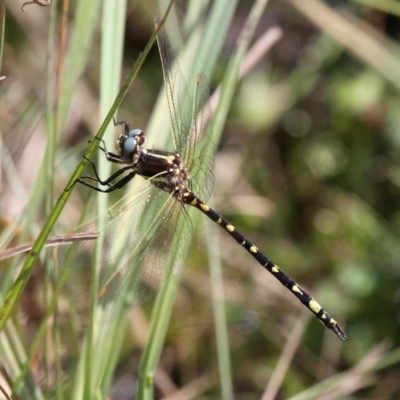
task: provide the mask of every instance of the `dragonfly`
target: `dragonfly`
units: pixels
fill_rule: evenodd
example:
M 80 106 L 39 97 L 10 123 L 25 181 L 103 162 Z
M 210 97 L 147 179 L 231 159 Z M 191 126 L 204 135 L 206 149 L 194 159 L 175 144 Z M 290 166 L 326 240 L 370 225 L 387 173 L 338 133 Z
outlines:
M 136 306 L 152 298 L 180 269 L 188 252 L 193 232 L 193 227 L 187 208 L 195 208 L 221 227 L 263 267 L 268 271 L 322 322 L 343 341 L 348 337 L 336 321 L 301 287 L 227 220 L 207 204 L 214 184 L 213 167 L 216 147 L 213 141 L 212 118 L 207 80 L 203 74 L 198 75 L 192 100 L 176 56 L 165 29 L 160 28 L 157 40 L 162 65 L 174 147 L 174 152 L 145 148 L 145 133 L 139 129 L 131 129 L 126 121 L 113 122 L 115 126 L 123 126 L 123 131 L 116 141 L 116 153 L 108 151 L 104 141 L 100 139 L 98 148 L 109 162 L 122 166 L 107 179 L 101 180 L 94 160 L 88 160 L 94 175 L 83 175 L 76 181 L 101 193 L 111 193 L 124 187 L 138 175 L 144 178 L 139 188 L 131 191 L 121 199 L 104 214 L 76 228 L 81 234 L 96 232 L 103 240 L 97 259 L 101 266 L 114 269 L 104 281 L 99 294 L 99 303 L 105 315 L 115 315 L 127 306 Z M 72 244 L 74 255 L 70 264 L 91 265 L 95 252 L 95 240 L 83 240 Z M 68 260 L 67 252 L 63 252 L 62 261 Z M 156 18 L 156 28 L 160 24 Z

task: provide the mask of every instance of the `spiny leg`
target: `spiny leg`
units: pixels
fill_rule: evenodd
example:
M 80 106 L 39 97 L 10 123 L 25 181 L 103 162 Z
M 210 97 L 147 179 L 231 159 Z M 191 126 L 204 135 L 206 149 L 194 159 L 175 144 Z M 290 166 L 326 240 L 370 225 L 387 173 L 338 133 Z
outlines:
M 102 144 L 97 147 L 104 153 L 104 154 L 107 160 L 114 163 L 119 164 L 126 164 L 126 162 L 122 159 L 120 155 L 111 152 L 107 150 L 105 141 L 102 139 L 97 138 L 97 136 L 94 138 Z M 123 123 L 127 125 L 125 121 L 121 121 L 121 123 Z M 89 144 L 93 141 L 89 140 Z M 120 123 L 115 123 L 116 126 Z
M 132 169 L 132 168 L 125 167 L 117 171 L 105 181 L 101 181 L 94 177 L 90 176 L 83 176 L 75 181 L 84 185 L 85 186 L 102 193 L 109 193 L 122 188 L 133 179 L 136 174 L 136 170 L 134 169 L 122 178 L 115 183 L 111 183 L 112 179 L 113 180 L 127 170 Z M 85 181 L 85 179 L 91 180 L 99 183 L 104 186 L 108 186 L 107 189 L 102 189 L 92 184 Z
M 106 180 L 102 180 L 99 175 L 97 168 L 97 167 L 94 161 L 84 156 L 82 157 L 89 162 L 92 168 L 93 172 L 95 176 L 85 175 L 81 176 L 77 181 L 81 183 L 82 183 L 81 180 L 86 179 L 94 181 L 102 185 L 103 186 L 112 186 L 112 181 L 119 177 L 123 173 L 128 170 L 132 170 L 133 169 L 131 165 L 126 166 L 120 169 L 114 173 L 108 178 Z
M 113 116 L 113 120 L 114 126 L 124 125 L 124 130 L 125 134 L 129 133 L 129 126 L 127 122 L 125 121 L 116 121 L 114 117 Z
M 335 320 L 322 308 L 316 300 L 315 300 L 284 272 L 265 255 L 259 251 L 257 247 L 242 234 L 224 218 L 203 202 L 192 193 L 188 191 L 183 196 L 183 202 L 195 207 L 228 232 L 233 239 L 234 239 L 243 247 L 265 268 L 297 297 L 327 328 L 331 330 L 342 340 L 346 340 L 347 337 L 345 333 Z

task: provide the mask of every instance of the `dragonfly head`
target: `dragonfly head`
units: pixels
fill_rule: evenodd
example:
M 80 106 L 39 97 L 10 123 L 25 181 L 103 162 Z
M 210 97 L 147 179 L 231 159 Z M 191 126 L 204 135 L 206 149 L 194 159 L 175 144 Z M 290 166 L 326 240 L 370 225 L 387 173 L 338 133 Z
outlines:
M 143 131 L 139 129 L 133 129 L 127 133 L 121 134 L 117 140 L 116 146 L 118 151 L 121 156 L 121 158 L 129 164 L 134 162 L 134 157 L 137 153 L 138 149 L 138 146 L 142 146 L 145 141 L 145 136 Z

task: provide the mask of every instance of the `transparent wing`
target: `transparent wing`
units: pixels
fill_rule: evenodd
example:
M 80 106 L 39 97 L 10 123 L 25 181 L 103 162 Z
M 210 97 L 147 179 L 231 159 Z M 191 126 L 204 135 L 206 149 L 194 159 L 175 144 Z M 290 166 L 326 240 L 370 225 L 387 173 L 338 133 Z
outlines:
M 172 133 L 175 148 L 185 162 L 188 145 L 188 137 L 191 133 L 191 111 L 192 101 L 183 75 L 179 66 L 175 52 L 173 49 L 167 34 L 164 28 L 159 31 L 157 39 L 162 65 L 168 105 L 169 109 Z M 160 21 L 156 19 L 156 26 Z
M 102 241 L 102 245 L 98 259 L 101 267 L 101 280 L 99 322 L 117 318 L 121 310 L 128 307 L 138 305 L 151 299 L 180 269 L 186 256 L 192 235 L 192 225 L 190 219 L 183 206 L 171 195 L 158 189 L 146 181 L 141 189 L 128 194 L 101 216 L 85 223 L 75 230 L 80 233 L 89 232 L 98 232 Z M 77 242 L 69 246 L 61 246 L 59 252 L 59 259 L 62 264 L 67 265 L 85 267 L 91 266 L 96 258 L 95 247 L 95 240 Z
M 202 200 L 207 201 L 211 193 L 214 184 L 213 165 L 215 153 L 215 145 L 212 139 L 212 114 L 209 99 L 209 92 L 207 79 L 202 75 L 197 76 L 194 98 L 194 102 L 192 102 L 184 77 L 181 72 L 177 58 L 164 27 L 158 34 L 158 45 L 162 64 L 172 130 L 175 147 L 189 171 L 192 178 L 192 185 L 195 192 Z
M 196 85 L 193 104 L 191 133 L 188 139 L 187 159 L 186 166 L 190 172 L 191 176 L 191 189 L 204 201 L 208 201 L 212 191 L 215 179 L 213 172 L 216 147 L 213 141 L 212 111 L 210 105 L 209 84 L 204 74 L 198 74 L 196 81 Z

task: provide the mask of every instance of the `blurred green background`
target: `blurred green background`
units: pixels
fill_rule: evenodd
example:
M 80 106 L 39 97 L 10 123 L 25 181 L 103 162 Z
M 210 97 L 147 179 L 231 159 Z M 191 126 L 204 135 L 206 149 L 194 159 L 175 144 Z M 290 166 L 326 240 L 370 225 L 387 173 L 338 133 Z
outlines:
M 213 206 L 304 288 L 308 290 L 344 328 L 349 339 L 342 343 L 223 231 L 213 230 L 213 240 L 219 243 L 223 275 L 232 389 L 222 390 L 226 383 L 219 373 L 207 250 L 207 234 L 202 215 L 198 218 L 193 242 L 182 274 L 168 331 L 154 379 L 155 398 L 254 399 L 306 399 L 399 399 L 400 291 L 400 96 L 400 9 L 397 1 L 292 1 L 269 1 L 255 32 L 252 44 L 260 44 L 267 30 L 279 26 L 283 36 L 269 51 L 252 48 L 260 57 L 237 85 L 216 156 Z M 0 91 L 0 213 L 1 219 L 0 248 L 4 250 L 35 238 L 105 115 L 99 111 L 100 82 L 105 77 L 101 61 L 104 9 L 101 2 L 93 2 L 90 16 L 83 16 L 79 4 L 59 1 L 43 8 L 33 3 L 21 11 L 22 1 L 1 3 L 3 30 Z M 29 371 L 13 398 L 88 398 L 80 393 L 78 376 L 84 379 L 81 343 L 86 340 L 88 272 L 72 270 L 58 299 L 58 313 L 46 322 L 43 318 L 58 277 L 56 257 L 45 250 L 6 328 L 0 334 L 0 385 L 9 393 L 26 365 Z M 93 398 L 134 399 L 140 361 L 148 336 L 152 302 L 129 312 L 128 323 L 119 329 L 114 342 L 108 342 L 109 368 L 93 387 Z M 119 109 L 118 119 L 145 130 L 154 113 L 153 107 L 162 86 L 162 72 L 157 47 L 153 48 Z M 123 80 L 154 31 L 153 18 L 165 9 L 164 1 L 128 1 L 117 26 L 122 31 L 122 71 L 114 72 Z M 165 27 L 176 50 L 184 48 L 186 61 L 200 50 L 189 39 L 196 27 L 208 24 L 213 9 L 223 1 L 207 2 L 177 1 Z M 209 76 L 211 93 L 221 84 L 253 2 L 230 2 L 221 50 L 215 42 L 216 64 Z M 63 234 L 78 224 L 92 193 L 78 186 L 73 192 L 53 234 Z M 20 255 L 0 262 L 1 299 L 6 295 L 25 257 Z M 75 61 L 70 47 L 87 37 L 88 47 L 79 53 L 81 66 Z M 52 185 L 43 178 L 45 152 L 51 155 Z M 153 134 L 148 146 L 173 150 Z M 111 147 L 120 129 L 113 129 L 106 138 Z M 31 347 L 40 333 L 45 337 L 36 348 Z M 121 194 L 109 197 L 110 205 Z M 178 56 L 186 76 L 186 65 Z M 190 75 L 199 72 L 195 64 Z

